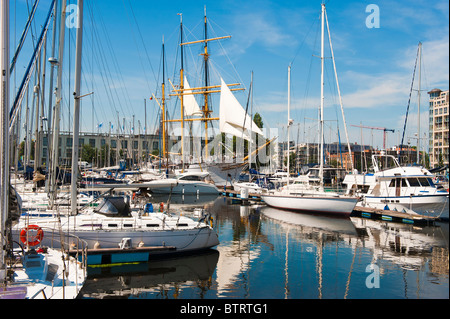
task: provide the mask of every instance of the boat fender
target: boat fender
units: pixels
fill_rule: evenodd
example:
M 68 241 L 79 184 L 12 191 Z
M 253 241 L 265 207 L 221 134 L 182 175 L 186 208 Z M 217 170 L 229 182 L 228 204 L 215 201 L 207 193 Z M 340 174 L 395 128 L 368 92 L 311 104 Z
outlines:
M 163 212 L 164 210 L 164 203 L 162 202 L 160 202 L 160 207 L 159 212 Z
M 24 227 L 21 231 L 20 236 L 20 240 L 25 244 L 30 247 L 31 246 L 37 246 L 42 240 L 44 236 L 44 233 L 42 229 L 37 225 L 29 225 L 28 227 Z M 33 230 L 36 231 L 36 235 L 32 235 L 28 233 L 29 230 Z
M 153 213 L 153 207 L 152 203 L 147 203 L 145 206 L 145 210 L 144 210 L 146 214 Z

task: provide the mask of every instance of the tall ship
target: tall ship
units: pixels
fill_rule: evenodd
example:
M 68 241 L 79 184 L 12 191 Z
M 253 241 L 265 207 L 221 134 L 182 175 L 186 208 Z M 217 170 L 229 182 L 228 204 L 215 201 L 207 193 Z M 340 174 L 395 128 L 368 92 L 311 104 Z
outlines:
M 180 119 L 168 119 L 165 93 L 166 87 L 164 71 L 161 91 L 162 95 L 160 99 L 155 98 L 161 109 L 161 129 L 162 141 L 161 154 L 166 167 L 169 167 L 169 163 L 175 163 L 179 166 L 175 170 L 175 174 L 188 173 L 199 173 L 208 172 L 216 186 L 221 187 L 233 180 L 237 180 L 240 173 L 248 163 L 246 157 L 235 154 L 229 150 L 232 139 L 230 135 L 243 140 L 251 141 L 252 137 L 258 134 L 263 136 L 263 132 L 255 123 L 234 95 L 233 92 L 243 90 L 238 83 L 227 84 L 220 74 L 220 83 L 212 84 L 210 73 L 210 54 L 208 50 L 208 44 L 213 41 L 217 41 L 230 38 L 232 36 L 208 37 L 208 21 L 205 8 L 204 23 L 204 38 L 196 41 L 185 41 L 183 34 L 183 23 L 182 16 L 180 13 L 180 59 L 179 84 L 174 84 L 169 80 L 173 92 L 168 95 L 176 97 L 180 107 Z M 203 74 L 196 74 L 195 77 L 202 80 L 200 86 L 191 86 L 184 66 L 185 62 L 184 51 L 186 47 L 195 44 L 203 44 L 202 63 Z M 179 123 L 180 133 L 180 140 L 169 152 L 168 140 L 171 133 L 173 123 Z M 212 94 L 220 93 L 219 117 L 213 117 L 213 101 Z M 214 124 L 219 121 L 219 134 L 214 128 Z M 163 65 L 164 63 L 164 44 L 163 46 Z M 195 99 L 200 95 L 202 99 Z M 222 141 L 225 135 L 225 142 Z

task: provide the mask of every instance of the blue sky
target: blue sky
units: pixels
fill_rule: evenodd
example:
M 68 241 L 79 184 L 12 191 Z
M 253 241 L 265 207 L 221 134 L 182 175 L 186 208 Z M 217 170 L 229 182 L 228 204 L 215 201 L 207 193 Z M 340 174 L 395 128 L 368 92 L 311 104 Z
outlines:
M 292 135 L 301 141 L 317 142 L 317 111 L 320 101 L 320 55 L 320 1 L 234 1 L 174 1 L 168 2 L 136 0 L 85 0 L 82 93 L 95 92 L 94 96 L 83 98 L 82 111 L 82 131 L 97 130 L 98 123 L 103 123 L 102 132 L 107 132 L 107 123 L 112 122 L 115 130 L 118 117 L 129 125 L 134 115 L 136 131 L 139 121 L 144 128 L 144 98 L 147 106 L 147 126 L 150 130 L 155 125 L 158 106 L 149 99 L 153 93 L 160 94 L 162 40 L 164 36 L 166 55 L 166 77 L 176 82 L 179 69 L 179 13 L 183 14 L 186 42 L 203 38 L 203 19 L 205 5 L 210 26 L 209 37 L 232 35 L 230 39 L 210 42 L 211 64 L 211 84 L 220 84 L 219 75 L 228 83 L 241 82 L 246 89 L 250 87 L 250 73 L 254 72 L 253 112 L 260 112 L 266 128 L 279 128 L 280 141 L 285 138 L 285 125 L 287 121 L 287 66 L 292 64 L 291 83 L 291 118 L 300 126 L 294 126 Z M 327 13 L 350 141 L 382 147 L 382 132 L 377 130 L 361 130 L 350 125 L 362 125 L 395 129 L 395 133 L 387 133 L 387 146 L 398 144 L 401 138 L 419 40 L 423 44 L 421 118 L 421 136 L 428 131 L 428 98 L 427 91 L 436 87 L 446 91 L 449 87 L 449 1 L 326 1 Z M 331 59 L 326 59 L 325 86 L 325 100 L 326 140 L 337 141 L 336 127 L 338 122 L 342 142 L 345 138 Z M 73 104 L 71 97 L 74 70 L 75 28 L 66 32 L 66 53 L 63 129 L 66 130 L 71 120 L 69 111 Z M 201 85 L 201 45 L 191 45 L 185 49 L 186 61 L 185 67 L 191 86 Z M 11 1 L 11 43 L 17 43 L 27 16 L 27 2 L 31 8 L 31 0 Z M 417 92 L 413 91 L 405 137 L 413 136 L 417 129 Z M 365 10 L 370 3 L 379 6 L 380 28 L 367 28 L 365 19 L 371 14 Z M 19 83 L 31 48 L 29 39 L 19 62 L 13 83 Z M 49 0 L 40 0 L 35 26 L 35 33 L 48 10 Z M 169 113 L 179 116 L 179 105 L 173 97 L 169 102 Z M 245 107 L 248 91 L 235 94 Z M 218 116 L 219 98 L 215 96 L 212 102 L 213 111 Z M 330 57 L 330 50 L 326 47 L 325 56 Z M 413 88 L 417 89 L 417 79 Z

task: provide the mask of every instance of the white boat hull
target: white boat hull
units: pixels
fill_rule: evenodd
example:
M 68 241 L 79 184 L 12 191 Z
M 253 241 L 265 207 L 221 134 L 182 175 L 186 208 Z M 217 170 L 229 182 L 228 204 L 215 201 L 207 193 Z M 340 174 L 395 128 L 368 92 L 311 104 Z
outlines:
M 233 186 L 234 190 L 239 192 L 244 189 L 247 189 L 249 193 L 258 194 L 262 193 L 262 188 L 258 185 L 254 183 L 248 183 L 242 182 L 244 183 L 233 183 Z
M 145 231 L 141 230 L 105 230 L 101 229 L 93 230 L 84 230 L 70 231 L 70 235 L 74 235 L 87 243 L 88 249 L 101 248 L 118 248 L 123 239 L 130 239 L 131 248 L 136 248 L 140 245 L 143 247 L 174 247 L 176 252 L 185 252 L 204 249 L 211 248 L 219 244 L 218 236 L 214 230 L 207 226 L 193 229 L 176 229 L 170 228 L 166 230 Z M 40 245 L 48 246 L 52 246 L 56 248 L 60 248 L 59 241 L 59 229 L 55 229 L 45 231 L 45 236 Z M 18 238 L 18 231 L 15 236 Z M 68 232 L 64 232 L 65 237 Z
M 68 249 L 79 244 L 75 241 L 66 238 L 78 238 L 87 244 L 89 260 L 94 253 L 107 250 L 105 254 L 114 255 L 127 254 L 126 262 L 146 261 L 150 255 L 159 254 L 165 254 L 182 253 L 211 248 L 219 244 L 218 236 L 210 224 L 210 219 L 209 215 L 203 215 L 199 221 L 180 215 L 175 215 L 157 212 L 149 212 L 140 210 L 127 213 L 127 206 L 116 197 L 111 197 L 103 202 L 99 207 L 74 216 L 62 216 L 58 218 L 42 218 L 22 217 L 12 229 L 13 238 L 18 242 L 20 233 L 27 225 L 37 225 L 43 232 L 42 237 L 37 244 L 33 241 L 32 245 L 41 245 L 50 247 L 61 248 L 61 242 L 66 242 L 64 248 Z M 88 264 L 93 264 L 91 259 Z M 22 235 L 21 241 L 25 241 Z M 132 254 L 133 250 L 137 254 Z M 123 261 L 126 259 L 117 259 Z
M 431 196 L 423 195 L 417 196 L 379 197 L 367 195 L 364 197 L 363 204 L 375 208 L 384 209 L 387 204 L 389 210 L 407 211 L 411 210 L 418 214 L 435 216 L 440 217 L 449 217 L 449 195 L 444 194 L 442 195 L 429 195 Z
M 261 197 L 267 205 L 282 209 L 300 211 L 313 213 L 336 214 L 345 216 L 351 214 L 358 200 L 357 198 L 349 197 L 306 196 L 280 195 L 262 195 Z
M 151 192 L 157 194 L 170 194 L 170 193 L 174 194 L 195 195 L 204 195 L 219 194 L 220 192 L 217 187 L 211 184 L 205 183 L 196 183 L 182 182 L 178 182 L 175 186 L 171 187 L 169 186 L 154 188 L 151 189 Z
M 231 183 L 231 181 L 237 179 L 244 168 L 245 167 L 235 163 L 212 163 L 208 164 L 204 163 L 201 166 L 197 164 L 192 164 L 183 172 L 208 172 L 215 185 L 218 187 L 222 187 L 226 185 Z M 182 172 L 180 170 L 178 173 Z

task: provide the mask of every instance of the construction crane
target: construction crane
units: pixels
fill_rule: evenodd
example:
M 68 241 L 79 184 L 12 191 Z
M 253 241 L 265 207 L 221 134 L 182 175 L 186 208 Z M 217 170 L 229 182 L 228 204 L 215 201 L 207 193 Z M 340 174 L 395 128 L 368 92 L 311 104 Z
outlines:
M 360 125 L 352 125 L 350 126 L 364 128 L 370 129 L 381 130 L 383 131 L 383 149 L 386 149 L 386 132 L 393 132 L 394 134 L 395 130 L 394 129 L 390 129 L 377 127 L 373 127 Z

